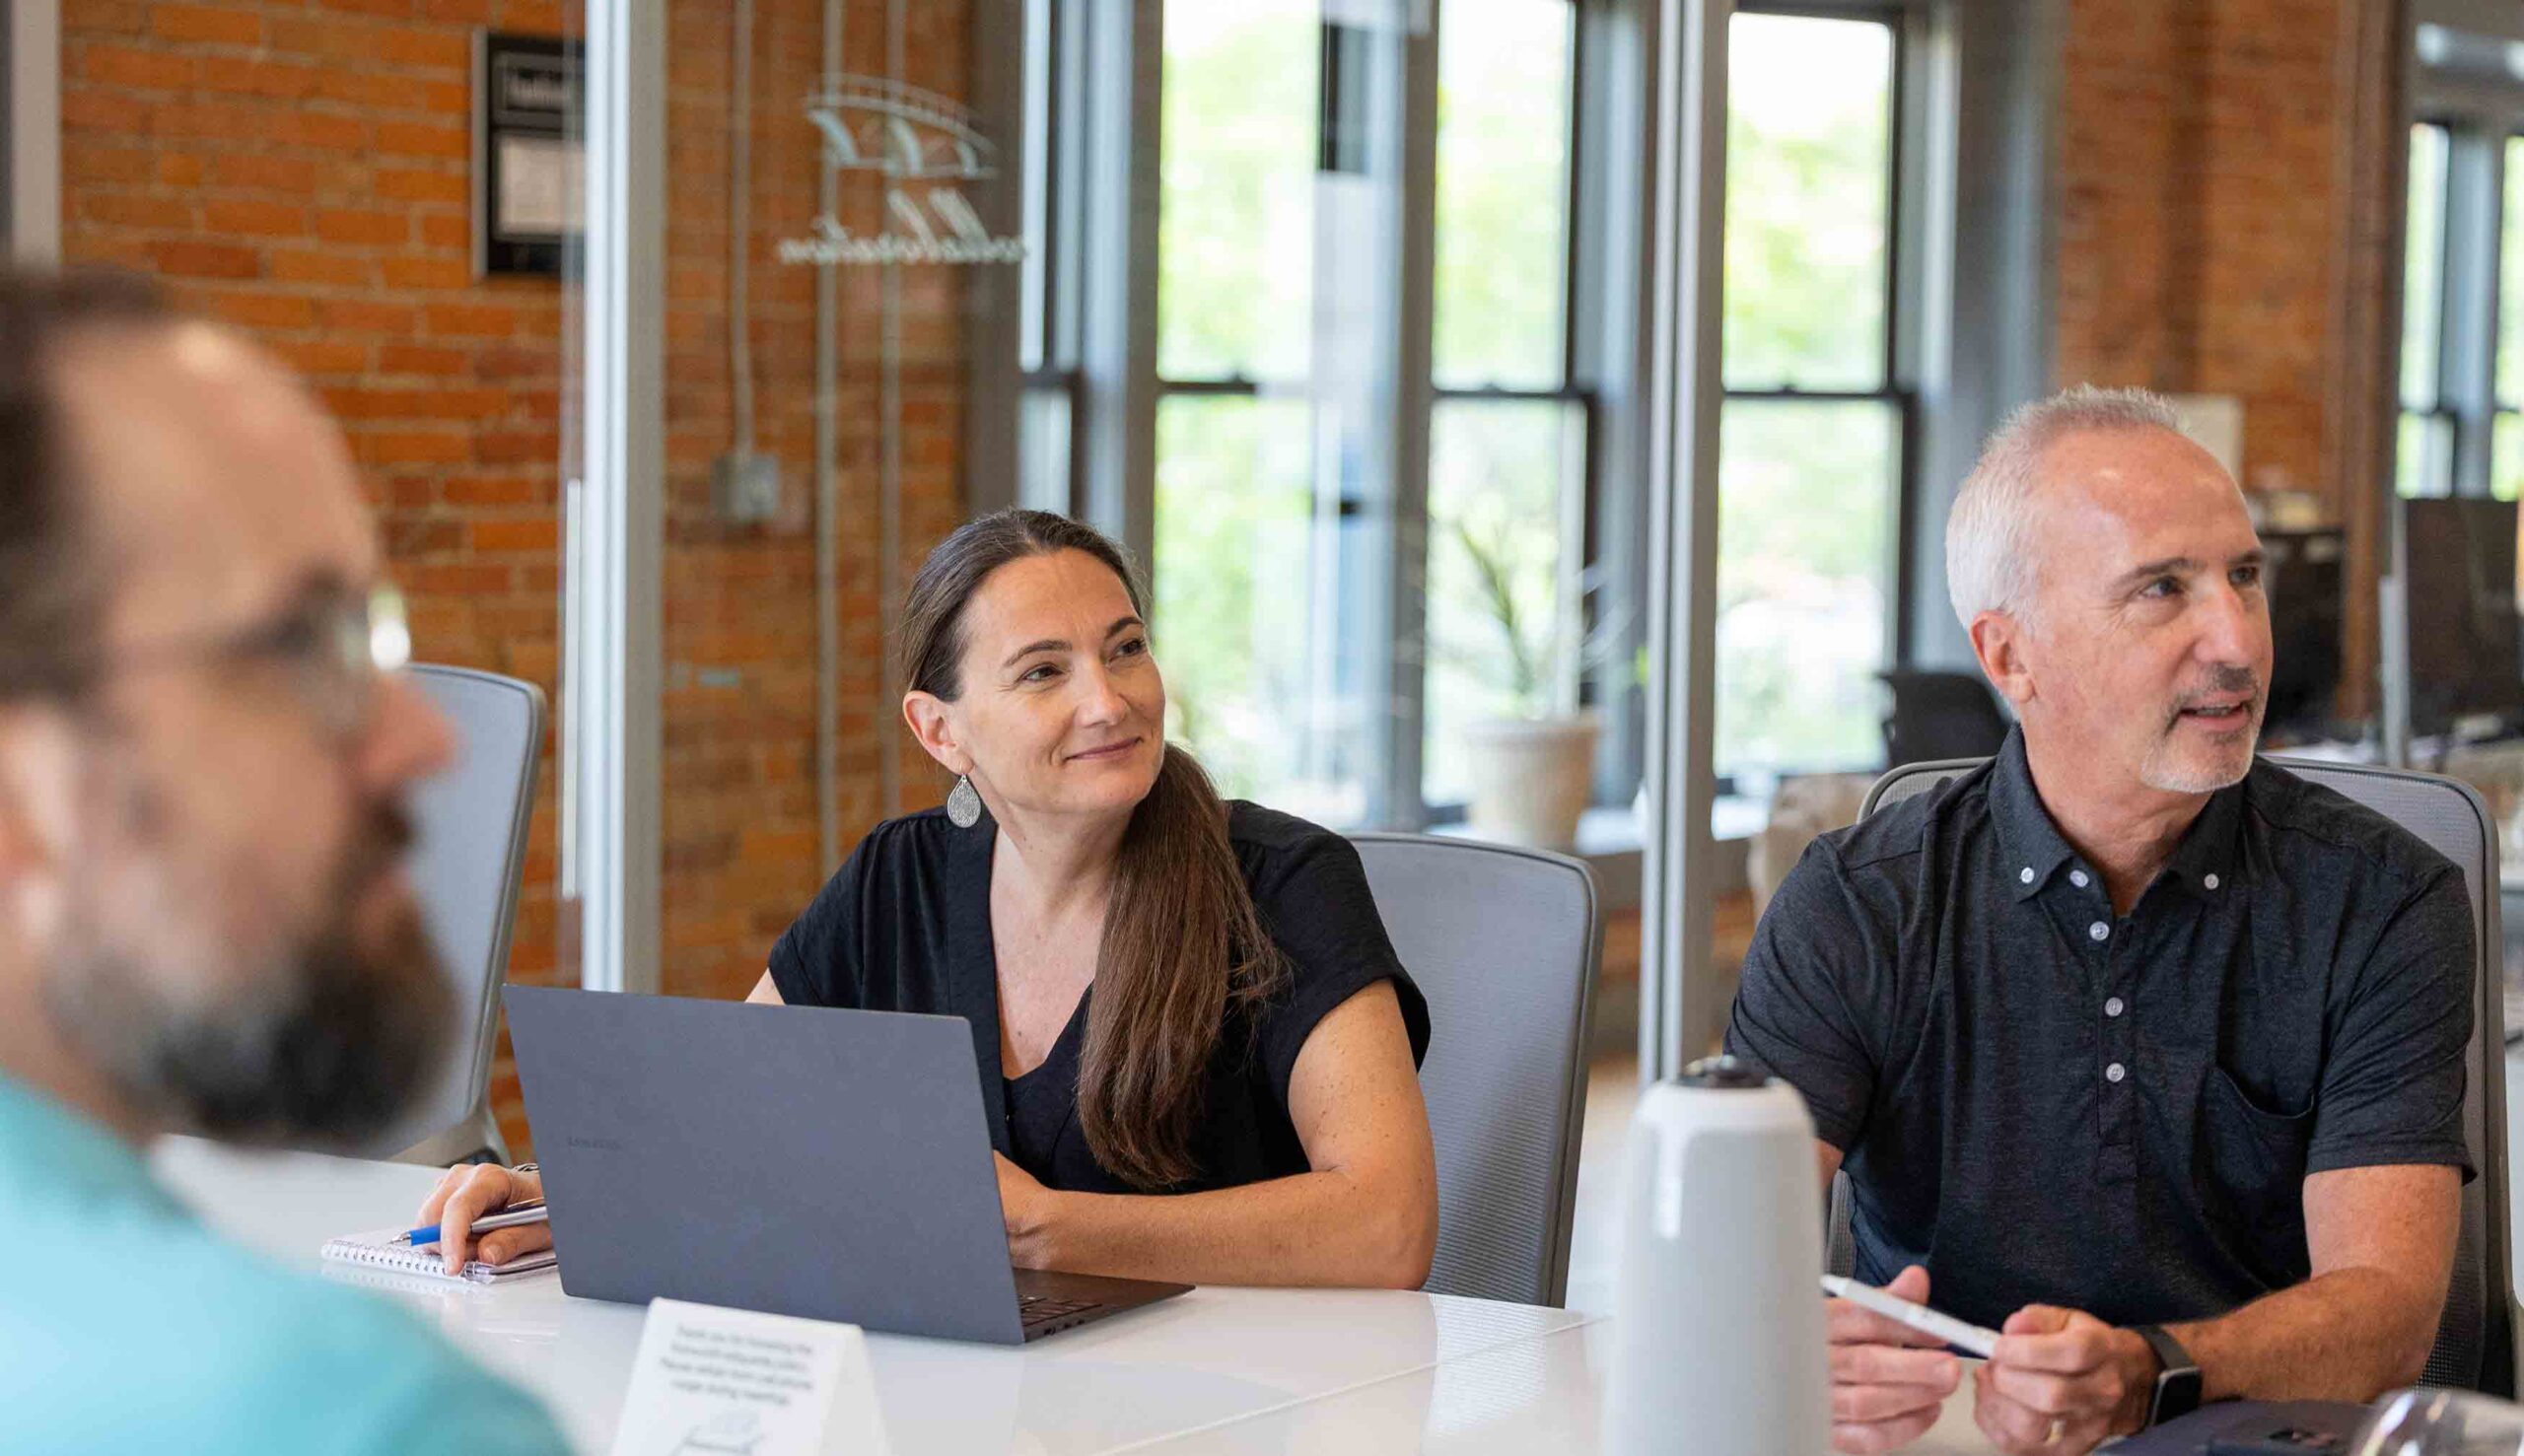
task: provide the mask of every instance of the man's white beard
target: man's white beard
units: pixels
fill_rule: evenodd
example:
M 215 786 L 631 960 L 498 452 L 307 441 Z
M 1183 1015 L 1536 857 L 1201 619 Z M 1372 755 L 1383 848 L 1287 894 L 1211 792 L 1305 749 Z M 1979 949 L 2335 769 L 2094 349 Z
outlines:
M 2161 741 L 2141 765 L 2140 780 L 2150 789 L 2168 793 L 2210 794 L 2241 782 L 2251 770 L 2260 726 L 2257 715 L 2250 733 L 2232 748 L 2219 751 L 2234 754 L 2232 763 L 2184 764 L 2175 760 L 2170 735 Z

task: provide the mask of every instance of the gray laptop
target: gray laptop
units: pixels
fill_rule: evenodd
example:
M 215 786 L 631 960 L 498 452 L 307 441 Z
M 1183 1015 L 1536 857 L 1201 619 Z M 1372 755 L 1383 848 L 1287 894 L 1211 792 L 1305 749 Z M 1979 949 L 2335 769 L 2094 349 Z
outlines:
M 632 1303 L 662 1297 L 857 1324 L 872 1330 L 1015 1345 L 1186 1291 L 1186 1285 L 1011 1269 L 969 1025 L 957 1017 L 765 1005 L 512 986 L 505 1000 L 566 1293 Z

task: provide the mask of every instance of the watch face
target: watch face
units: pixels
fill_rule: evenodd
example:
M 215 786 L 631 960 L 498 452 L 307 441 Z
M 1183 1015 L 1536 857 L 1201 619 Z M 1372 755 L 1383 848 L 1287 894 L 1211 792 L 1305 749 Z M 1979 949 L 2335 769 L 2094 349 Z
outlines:
M 2162 1372 L 2158 1378 L 2150 1423 L 2160 1423 L 2191 1413 L 2200 1406 L 2203 1386 L 2202 1374 L 2195 1366 Z

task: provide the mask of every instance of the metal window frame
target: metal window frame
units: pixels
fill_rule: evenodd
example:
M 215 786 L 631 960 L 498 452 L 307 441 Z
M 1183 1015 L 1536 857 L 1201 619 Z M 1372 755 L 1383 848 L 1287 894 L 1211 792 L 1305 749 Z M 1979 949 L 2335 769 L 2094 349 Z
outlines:
M 580 975 L 588 989 L 654 993 L 660 990 L 661 759 L 665 417 L 664 353 L 666 35 L 663 10 L 650 6 L 591 6 L 585 35 L 586 189 L 584 242 L 581 477 L 570 482 L 564 546 L 563 892 L 581 900 Z
M 1718 1034 L 1724 1008 L 1711 966 L 1716 874 L 1712 826 L 1718 534 L 1718 432 L 1722 390 L 1720 355 L 1729 3 L 1725 0 L 1659 0 L 1648 31 L 1658 149 L 1646 159 L 1654 189 L 1654 243 L 1643 278 L 1651 293 L 1647 455 L 1649 509 L 1648 746 L 1642 876 L 1642 963 L 1639 1051 L 1643 1078 L 1669 1075 Z
M 1072 0 L 992 0 L 1001 30 L 1021 33 L 1025 54 L 1004 58 L 994 70 L 977 62 L 977 90 L 995 102 L 997 127 L 1014 141 L 1008 153 L 1017 167 L 1018 224 L 1029 241 L 1009 324 L 1015 359 L 977 358 L 976 371 L 998 370 L 993 392 L 978 394 L 967 414 L 966 506 L 976 514 L 1015 505 L 1096 519 L 1084 485 L 1093 458 L 1111 446 L 1090 426 L 1090 408 L 1130 410 L 1131 343 L 1127 328 L 1097 337 L 1099 389 L 1090 390 L 1084 320 L 1097 290 L 1113 287 L 1120 276 L 1108 269 L 1089 279 L 1090 228 L 1128 233 L 1132 225 L 1130 198 L 1123 195 L 1090 217 L 1090 183 L 1129 186 L 1133 166 L 1091 173 L 1087 148 L 1099 125 L 1109 133 L 1131 130 L 1127 114 L 1116 122 L 1104 98 L 1091 98 L 1086 80 L 1098 60 L 1134 50 L 1144 40 L 1112 7 Z M 1062 399 L 1067 460 L 1054 490 L 1029 494 L 1026 406 L 1044 394 Z
M 1577 117 L 1573 298 L 1579 301 L 1570 320 L 1571 381 L 1588 389 L 1588 561 L 1620 589 L 1630 612 L 1593 672 L 1593 695 L 1603 729 L 1597 752 L 1595 795 L 1597 803 L 1629 803 L 1645 789 L 1655 749 L 1649 734 L 1654 681 L 1633 665 L 1647 658 L 1652 632 L 1659 392 L 1658 328 L 1657 188 L 1666 138 L 1659 131 L 1662 37 L 1666 33 L 1663 0 L 1582 0 L 1578 61 L 1584 78 Z
M 1063 42 L 1077 61 L 1055 124 L 1077 190 L 1062 189 L 1074 213 L 1075 270 L 1064 269 L 1068 303 L 1054 302 L 1054 315 L 1076 330 L 1076 381 L 1071 428 L 1074 467 L 1070 513 L 1114 536 L 1143 564 L 1153 562 L 1157 381 L 1157 255 L 1162 41 L 1162 0 L 1106 3 L 1081 0 L 1064 8 Z M 1087 87 L 1088 75 L 1106 84 Z

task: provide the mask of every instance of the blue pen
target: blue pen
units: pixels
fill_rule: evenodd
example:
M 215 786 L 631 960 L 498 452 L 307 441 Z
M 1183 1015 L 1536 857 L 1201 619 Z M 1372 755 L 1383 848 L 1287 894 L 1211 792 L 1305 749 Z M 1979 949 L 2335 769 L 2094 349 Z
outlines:
M 539 1202 L 529 1206 L 522 1206 L 477 1219 L 470 1226 L 470 1235 L 478 1239 L 479 1235 L 505 1228 L 548 1222 L 548 1209 Z M 441 1229 L 437 1224 L 413 1229 L 402 1236 L 402 1241 L 413 1247 L 435 1246 L 441 1242 Z

